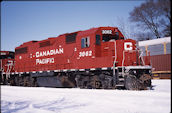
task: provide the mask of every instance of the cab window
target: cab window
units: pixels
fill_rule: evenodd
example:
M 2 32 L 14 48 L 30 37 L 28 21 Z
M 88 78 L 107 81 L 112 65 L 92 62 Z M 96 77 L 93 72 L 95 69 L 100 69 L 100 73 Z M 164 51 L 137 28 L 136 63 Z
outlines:
M 90 37 L 84 37 L 86 38 L 82 38 L 81 41 L 81 48 L 86 48 L 90 46 Z
M 96 35 L 96 45 L 100 45 L 101 42 L 99 41 L 101 40 L 100 35 Z
M 117 31 L 115 35 L 109 34 L 103 34 L 102 37 L 102 41 L 105 42 L 106 42 L 113 39 L 118 40 L 119 39 L 119 35 Z
M 28 52 L 28 48 L 27 47 L 23 47 L 23 48 L 16 49 L 15 52 L 16 56 L 18 54 L 23 54 Z

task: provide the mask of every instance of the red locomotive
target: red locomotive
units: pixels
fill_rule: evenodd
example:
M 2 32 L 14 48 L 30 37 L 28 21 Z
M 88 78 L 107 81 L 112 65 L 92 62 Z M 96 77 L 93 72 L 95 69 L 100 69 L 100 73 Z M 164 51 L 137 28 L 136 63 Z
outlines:
M 14 52 L 8 51 L 0 51 L 0 77 L 1 75 L 0 79 L 0 83 L 3 84 L 7 84 L 10 77 L 10 73 L 14 72 Z
M 92 88 L 115 88 L 119 86 L 122 86 L 129 90 L 136 89 L 134 90 L 144 89 L 151 86 L 151 68 L 150 63 L 149 56 L 145 57 L 146 59 L 141 58 L 140 51 L 137 47 L 137 44 L 135 40 L 129 39 L 125 39 L 121 32 L 115 27 L 99 27 L 87 30 L 64 34 L 57 37 L 48 38 L 48 39 L 40 41 L 31 41 L 24 43 L 18 47 L 15 48 L 15 72 L 11 74 L 11 85 L 32 86 L 62 87 L 69 87 Z

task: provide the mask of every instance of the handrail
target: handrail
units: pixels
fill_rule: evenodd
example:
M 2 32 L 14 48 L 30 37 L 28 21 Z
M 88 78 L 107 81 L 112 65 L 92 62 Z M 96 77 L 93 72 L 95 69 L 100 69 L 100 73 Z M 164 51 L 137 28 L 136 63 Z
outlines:
M 123 54 L 122 67 L 122 75 L 124 75 L 124 66 L 125 56 L 125 52 L 128 52 L 128 50 L 126 51 L 127 50 L 123 50 Z M 139 51 L 142 53 L 139 55 L 139 59 L 140 57 L 144 66 L 145 64 L 145 63 L 143 59 L 143 55 L 142 57 L 143 51 L 141 50 L 129 50 L 130 52 Z
M 143 55 L 142 57 L 143 51 L 141 50 L 140 49 L 141 53 L 139 57 L 139 59 L 140 57 L 143 63 L 144 66 L 145 64 L 145 63 L 143 59 Z
M 6 65 L 9 67 L 7 67 L 6 76 L 7 78 L 10 77 L 10 73 L 12 69 L 13 63 L 13 61 L 10 61 L 10 63 Z M 8 60 L 8 62 L 9 62 L 9 61 Z
M 117 51 L 116 46 L 116 41 L 114 40 L 115 52 L 115 57 L 113 65 L 113 72 L 115 76 L 115 65 L 117 58 L 117 53 L 116 49 Z

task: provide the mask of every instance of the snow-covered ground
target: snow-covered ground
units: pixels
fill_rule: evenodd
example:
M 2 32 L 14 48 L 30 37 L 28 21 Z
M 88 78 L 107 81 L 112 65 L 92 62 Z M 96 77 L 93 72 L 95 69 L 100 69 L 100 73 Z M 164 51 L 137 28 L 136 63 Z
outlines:
M 120 90 L 107 90 L 85 89 L 80 89 L 76 88 L 68 89 L 59 88 L 27 87 L 2 86 L 1 87 L 1 112 L 4 113 L 170 113 L 171 111 L 171 80 L 153 80 L 152 82 L 154 86 L 153 90 L 136 91 Z

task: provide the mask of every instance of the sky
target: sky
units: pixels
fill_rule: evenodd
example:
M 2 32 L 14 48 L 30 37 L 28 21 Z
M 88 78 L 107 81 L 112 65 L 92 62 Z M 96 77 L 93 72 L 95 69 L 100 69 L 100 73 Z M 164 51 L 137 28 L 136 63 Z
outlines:
M 23 43 L 28 41 L 35 40 L 42 40 L 46 39 L 50 37 L 57 37 L 57 36 L 65 33 L 69 33 L 81 30 L 86 30 L 94 27 L 109 26 L 113 26 L 118 27 L 117 20 L 122 19 L 128 21 L 129 14 L 135 7 L 146 1 L 142 0 L 143 1 L 133 1 L 127 0 L 121 1 L 115 0 L 113 1 L 5 1 L 1 2 L 1 50 L 12 51 L 17 47 Z

